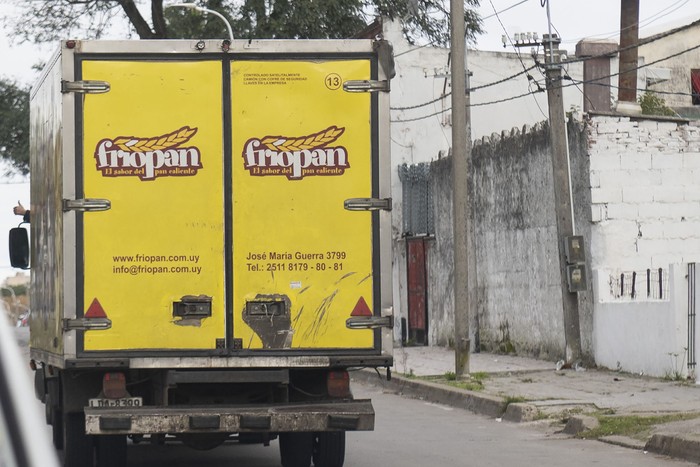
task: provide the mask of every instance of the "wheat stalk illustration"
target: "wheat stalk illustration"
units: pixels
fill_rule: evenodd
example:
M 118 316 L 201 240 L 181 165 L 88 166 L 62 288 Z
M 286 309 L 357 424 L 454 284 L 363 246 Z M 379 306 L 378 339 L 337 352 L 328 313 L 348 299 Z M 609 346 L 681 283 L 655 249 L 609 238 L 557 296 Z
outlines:
M 261 143 L 269 149 L 281 152 L 291 152 L 305 150 L 312 150 L 316 148 L 326 146 L 338 139 L 344 132 L 345 128 L 339 128 L 332 126 L 317 133 L 297 138 L 290 138 L 275 136 L 270 136 L 261 140 Z
M 150 138 L 128 137 L 118 137 L 113 142 L 116 146 L 125 151 L 136 152 L 144 152 L 158 150 L 163 150 L 173 148 L 183 144 L 191 139 L 197 131 L 197 128 L 191 128 L 187 126 L 183 127 L 173 132 L 156 137 Z

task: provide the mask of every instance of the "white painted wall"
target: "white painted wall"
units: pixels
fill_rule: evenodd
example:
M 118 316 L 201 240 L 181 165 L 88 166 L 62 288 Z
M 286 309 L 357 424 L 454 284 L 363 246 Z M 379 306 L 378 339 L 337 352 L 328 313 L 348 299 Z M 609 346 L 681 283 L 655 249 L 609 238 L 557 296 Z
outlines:
M 392 166 L 432 161 L 448 154 L 451 146 L 450 112 L 438 113 L 451 107 L 450 97 L 440 99 L 444 92 L 450 93 L 447 61 L 449 49 L 436 47 L 418 47 L 409 45 L 402 35 L 399 24 L 386 22 L 384 27 L 386 39 L 393 43 L 396 69 L 396 76 L 391 82 L 391 108 L 408 107 L 438 99 L 435 103 L 412 110 L 392 110 L 391 140 Z M 472 140 L 517 127 L 521 128 L 547 119 L 547 98 L 544 92 L 497 104 L 483 105 L 490 102 L 523 94 L 536 89 L 523 74 L 504 83 L 475 91 L 471 95 Z M 402 191 L 398 174 L 394 168 L 392 177 L 394 260 L 393 270 L 394 286 L 394 304 L 396 316 L 395 338 L 400 338 L 400 317 L 407 317 L 406 264 L 405 243 L 402 238 Z M 475 87 L 494 82 L 523 71 L 523 65 L 516 54 L 511 52 L 488 52 L 468 50 L 467 67 L 473 73 L 470 85 Z M 565 109 L 582 108 L 583 94 L 575 85 L 564 88 Z M 566 73 L 578 80 L 582 79 L 582 63 L 569 65 Z M 534 63 L 527 49 L 523 49 L 522 61 L 528 68 Z M 542 84 L 544 77 L 536 68 L 528 72 Z M 440 114 L 415 121 L 403 122 L 434 113 Z
M 700 48 L 695 49 L 663 61 L 644 69 L 641 75 L 646 78 L 654 79 L 654 69 L 664 68 L 670 70 L 670 80 L 651 85 L 648 89 L 670 92 L 684 93 L 686 95 L 661 94 L 667 105 L 676 107 L 683 106 L 692 106 L 690 73 L 691 69 L 700 69 Z M 698 45 L 697 39 L 700 32 L 700 21 L 696 21 L 690 28 L 665 38 L 640 47 L 639 55 L 644 57 L 645 63 L 650 63 L 678 53 Z
M 591 201 L 592 217 L 590 251 L 591 267 L 594 277 L 594 349 L 596 363 L 613 368 L 619 365 L 623 370 L 660 376 L 686 369 L 682 362 L 687 342 L 688 287 L 686 277 L 687 263 L 700 262 L 700 121 L 691 123 L 624 117 L 593 116 L 589 123 Z M 669 264 L 675 265 L 670 268 L 668 300 L 647 300 L 615 299 L 610 282 L 624 272 L 662 268 L 667 269 Z M 673 354 L 679 355 L 674 362 Z
M 686 277 L 687 264 L 670 266 L 670 294 L 668 300 L 614 300 L 609 297 L 609 271 L 605 270 L 594 271 L 593 284 L 595 297 L 602 297 L 595 305 L 593 339 L 595 362 L 600 366 L 632 373 L 661 377 L 671 377 L 677 374 L 687 376 L 688 319 L 687 315 L 688 289 Z
M 590 120 L 590 169 L 592 222 L 590 251 L 592 268 L 611 271 L 628 271 L 664 267 L 670 264 L 700 262 L 700 122 L 681 123 L 648 119 L 632 120 L 628 117 L 614 117 L 596 116 Z

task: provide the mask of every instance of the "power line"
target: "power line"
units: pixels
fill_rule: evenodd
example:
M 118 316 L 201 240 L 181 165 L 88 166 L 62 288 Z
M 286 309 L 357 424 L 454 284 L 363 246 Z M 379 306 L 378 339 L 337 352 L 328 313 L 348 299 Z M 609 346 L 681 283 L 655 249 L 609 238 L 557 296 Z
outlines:
M 480 103 L 470 103 L 470 107 L 477 107 L 502 103 L 514 100 L 531 95 L 541 92 L 545 92 L 542 90 L 540 91 L 529 91 L 525 93 L 518 95 L 496 100 Z M 451 107 L 433 113 L 428 115 L 407 119 L 396 119 L 390 121 L 393 123 L 401 123 L 412 122 L 422 120 L 436 116 L 451 110 Z
M 564 79 L 567 79 L 571 81 L 576 85 L 576 87 L 582 95 L 588 101 L 592 108 L 596 108 L 590 97 L 584 93 L 584 92 L 576 82 L 568 73 L 568 71 L 561 69 L 563 70 L 565 75 Z
M 684 54 L 697 49 L 700 49 L 700 44 L 694 46 L 681 51 L 653 61 L 642 65 L 640 65 L 635 68 L 622 71 L 618 71 L 617 73 L 612 73 L 608 75 L 598 77 L 594 80 L 582 81 L 584 83 L 592 83 L 602 79 L 604 79 L 620 75 L 620 74 L 642 69 L 650 66 Z M 563 87 L 567 87 L 572 85 L 561 86 Z
M 471 87 L 469 89 L 470 93 L 471 92 L 493 86 L 503 83 L 510 80 L 527 73 L 533 69 L 537 68 L 537 64 L 527 68 L 521 72 L 514 74 L 496 81 L 477 86 Z M 411 106 L 403 107 L 390 107 L 391 110 L 401 111 L 406 110 L 410 110 L 426 106 L 435 103 L 442 99 L 450 96 L 451 92 L 445 93 L 445 95 L 427 102 Z
M 647 18 L 644 19 L 635 24 L 619 30 L 585 36 L 570 40 L 562 41 L 562 43 L 575 43 L 583 39 L 589 38 L 602 37 L 605 39 L 609 39 L 618 35 L 622 32 L 637 25 L 640 29 L 646 27 L 656 21 L 678 10 L 687 4 L 691 0 L 678 0 L 677 2 L 670 5 Z M 673 9 L 663 14 L 662 13 L 672 8 Z M 677 4 L 678 6 L 674 8 Z
M 482 18 L 482 21 L 489 19 L 493 17 L 497 17 L 498 15 L 499 14 L 509 10 L 529 1 L 530 0 L 521 0 L 521 1 L 503 9 L 497 12 L 494 12 L 494 14 L 491 14 Z
M 574 58 L 561 62 L 563 64 L 569 64 L 581 62 L 594 59 L 607 57 L 611 55 L 618 54 L 623 51 L 629 50 L 635 48 L 640 47 L 686 30 L 696 26 L 698 24 L 692 23 L 668 31 L 639 41 L 635 44 L 630 45 L 622 48 L 618 48 L 610 52 L 592 56 Z
M 480 19 L 483 21 L 489 19 L 497 15 L 497 13 L 502 13 L 518 6 L 529 1 L 530 0 L 522 0 L 497 12 L 496 14 L 491 14 Z M 394 54 L 394 58 L 416 51 L 434 44 L 435 40 L 431 40 L 430 42 L 402 52 L 395 55 Z
M 508 32 L 500 18 L 500 17 L 492 1 L 493 0 L 488 0 L 500 25 L 512 48 L 516 49 L 516 54 L 519 61 L 523 69 L 526 74 L 528 81 L 528 90 L 532 93 L 531 89 L 532 83 L 536 84 L 538 91 L 542 91 L 543 90 L 539 83 L 528 73 L 528 69 L 524 63 L 520 54 L 513 43 Z M 533 98 L 538 108 L 545 118 L 547 118 L 547 116 L 542 110 L 537 100 L 533 94 Z
M 597 84 L 612 87 L 616 87 L 611 85 L 606 85 L 598 82 L 598 80 L 617 76 L 622 72 L 618 72 L 604 76 L 598 77 L 594 80 L 587 80 L 583 81 L 573 80 L 569 75 L 569 79 L 573 82 L 570 84 L 563 85 L 558 86 L 562 88 L 578 85 L 576 84 Z M 638 70 L 681 55 L 700 48 L 700 44 L 648 63 L 639 66 L 634 69 Z M 480 103 L 471 103 L 470 106 L 475 107 L 490 105 L 506 102 L 534 94 L 541 91 L 530 92 L 497 100 Z M 409 119 L 391 120 L 391 122 L 396 123 L 411 122 L 426 119 L 441 114 L 450 110 L 449 108 L 427 115 Z M 658 91 L 660 94 L 688 96 L 692 94 L 682 92 Z M 628 72 L 633 70 L 625 70 Z M 641 90 L 647 91 L 643 89 L 637 89 Z
M 566 65 L 609 56 L 636 47 L 640 47 L 691 28 L 695 24 L 689 24 L 649 38 L 645 40 L 640 41 L 636 44 L 617 49 L 611 52 L 592 56 L 570 59 L 560 63 Z M 538 63 L 524 70 L 499 80 L 469 88 L 470 92 L 501 84 L 527 73 L 531 70 L 538 67 Z M 447 92 L 444 96 L 425 103 L 403 107 L 391 107 L 391 110 L 401 111 L 406 110 L 411 110 L 435 103 L 441 99 L 447 97 L 451 94 Z M 681 54 L 694 49 L 692 48 L 687 50 L 660 60 L 659 61 L 674 57 Z M 613 74 L 606 77 L 618 76 Z M 648 66 L 651 64 L 646 64 L 641 67 Z M 604 76 L 597 79 L 607 78 Z M 657 61 L 652 63 L 659 63 Z
M 561 88 L 565 87 L 576 86 L 580 84 L 588 84 L 601 87 L 613 88 L 615 89 L 632 90 L 664 95 L 671 95 L 687 97 L 692 97 L 694 94 L 690 92 L 677 91 L 673 91 L 655 90 L 642 88 L 628 87 L 621 87 L 617 85 L 607 83 L 603 83 L 591 80 L 584 81 L 582 80 L 578 80 L 569 77 L 569 80 L 572 81 L 572 84 L 562 85 Z

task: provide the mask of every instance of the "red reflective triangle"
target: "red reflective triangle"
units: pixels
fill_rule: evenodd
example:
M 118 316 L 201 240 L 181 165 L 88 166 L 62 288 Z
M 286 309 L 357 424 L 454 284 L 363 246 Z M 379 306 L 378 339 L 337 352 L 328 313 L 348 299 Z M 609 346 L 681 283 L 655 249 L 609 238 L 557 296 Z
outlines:
M 373 316 L 372 312 L 369 307 L 364 298 L 361 296 L 358 301 L 353 310 L 350 316 Z
M 84 316 L 86 318 L 108 318 L 104 310 L 99 301 L 95 297 L 89 307 Z

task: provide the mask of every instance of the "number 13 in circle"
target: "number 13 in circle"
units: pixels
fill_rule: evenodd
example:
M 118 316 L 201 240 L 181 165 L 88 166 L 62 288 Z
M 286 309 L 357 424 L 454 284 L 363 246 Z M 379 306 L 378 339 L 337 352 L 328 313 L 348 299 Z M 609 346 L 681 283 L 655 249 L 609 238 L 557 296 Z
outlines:
M 335 73 L 331 73 L 326 76 L 325 80 L 325 84 L 328 89 L 332 90 L 336 90 L 340 88 L 342 84 L 342 81 L 341 76 Z

